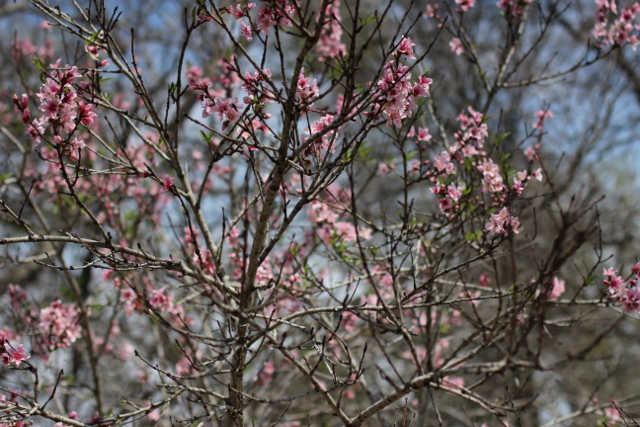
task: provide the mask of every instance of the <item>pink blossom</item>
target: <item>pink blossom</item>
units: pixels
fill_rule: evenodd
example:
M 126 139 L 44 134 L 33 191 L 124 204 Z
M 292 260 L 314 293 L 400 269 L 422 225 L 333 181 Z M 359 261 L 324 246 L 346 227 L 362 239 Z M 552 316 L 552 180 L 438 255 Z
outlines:
M 636 286 L 631 288 L 627 288 L 626 291 L 620 301 L 625 308 L 625 312 L 630 313 L 636 313 L 640 311 L 640 291 Z
M 308 215 L 309 215 L 309 219 L 315 223 L 325 222 L 329 223 L 333 223 L 339 218 L 336 212 L 326 204 L 321 202 L 318 200 L 313 200 L 308 206 L 310 207 Z
M 449 43 L 449 45 L 453 53 L 454 52 L 458 56 L 464 53 L 464 47 L 460 38 L 454 37 Z
M 509 209 L 510 208 L 504 207 L 498 213 L 490 215 L 490 221 L 485 226 L 486 230 L 490 233 L 490 236 L 494 236 L 496 234 L 506 234 L 509 230 L 516 234 L 519 233 L 520 220 L 516 217 L 511 217 Z
M 548 109 L 544 109 L 546 110 L 539 110 L 535 113 L 538 119 L 536 123 L 532 126 L 535 128 L 542 131 L 544 123 L 544 119 L 548 117 L 554 117 L 554 114 Z
M 436 5 L 427 5 L 424 15 L 425 18 L 436 18 L 437 16 L 437 12 L 439 8 L 439 4 L 434 4 Z
M 537 150 L 539 147 L 537 143 L 536 145 L 527 147 L 524 151 L 524 153 L 530 162 L 536 159 L 538 155 Z
M 311 79 L 310 77 L 304 77 L 304 68 L 302 68 L 297 82 L 296 100 L 301 103 L 309 103 L 311 100 L 319 95 L 319 89 L 317 85 L 317 81 L 318 80 L 314 79 L 313 83 L 310 83 Z
M 557 278 L 558 277 L 554 277 L 553 279 L 552 286 L 552 290 L 550 295 L 550 299 L 553 300 L 558 300 L 560 296 L 564 293 L 565 289 L 565 281 Z
M 7 351 L 9 355 L 9 360 L 14 363 L 17 367 L 24 361 L 25 361 L 31 357 L 31 355 L 27 353 L 24 349 L 23 345 L 19 345 L 17 349 L 10 348 Z
M 447 189 L 447 193 L 448 195 L 452 200 L 457 202 L 462 195 L 462 191 L 464 190 L 464 185 L 459 185 L 451 184 Z
M 439 155 L 434 156 L 434 164 L 438 171 L 442 172 L 447 175 L 453 174 L 454 166 L 452 162 L 451 164 L 451 159 L 450 155 L 446 150 Z
M 240 21 L 241 25 L 241 30 L 242 34 L 248 42 L 252 40 L 252 30 L 250 26 L 246 25 L 244 21 Z
M 97 116 L 97 114 L 92 111 L 93 105 L 89 104 L 85 104 L 82 100 L 77 104 L 80 115 L 79 116 L 82 124 L 87 125 L 92 124 Z
M 170 312 L 173 308 L 173 299 L 172 295 L 165 294 L 165 287 L 151 291 L 151 297 L 149 301 L 152 306 L 157 309 L 164 313 Z
M 412 116 L 412 110 L 416 105 L 413 101 L 428 95 L 428 90 L 432 80 L 425 76 L 421 76 L 416 83 L 411 84 L 411 73 L 407 66 L 390 61 L 383 67 L 383 76 L 376 84 L 379 93 L 377 97 L 380 109 L 387 118 L 386 125 L 400 127 L 402 126 L 402 120 Z
M 51 344 L 57 347 L 68 347 L 80 337 L 81 331 L 79 321 L 80 311 L 71 304 L 62 304 L 59 299 L 40 311 L 39 326 L 43 332 L 49 336 L 49 340 Z
M 538 168 L 532 172 L 532 176 L 537 180 L 541 182 L 543 179 L 542 171 L 541 168 Z
M 76 161 L 80 160 L 81 149 L 85 147 L 85 143 L 81 138 L 75 137 L 65 148 L 65 152 L 71 160 Z
M 487 159 L 479 163 L 477 167 L 478 170 L 483 173 L 482 188 L 481 192 L 489 192 L 494 193 L 502 191 L 505 189 L 504 183 L 498 167 L 491 159 Z
M 339 1 L 335 0 L 327 4 L 325 11 L 325 20 L 322 24 L 322 31 L 316 49 L 319 55 L 318 61 L 323 62 L 329 59 L 338 57 L 346 52 L 346 45 L 341 42 L 342 30 L 340 23 L 340 14 Z M 318 14 L 317 16 L 319 20 L 322 16 Z
M 174 186 L 175 178 L 174 178 L 167 174 L 165 174 L 163 178 L 163 187 L 161 191 L 164 192 L 170 191 L 173 186 Z
M 378 171 L 380 175 L 384 177 L 385 176 L 389 173 L 390 169 L 388 165 L 385 163 L 379 163 L 378 166 Z
M 429 134 L 429 130 L 424 128 L 419 128 L 418 131 L 418 140 L 427 142 L 431 140 L 432 136 Z
M 640 278 L 640 262 L 637 262 L 631 269 L 632 273 L 638 278 Z
M 471 8 L 474 7 L 475 3 L 476 0 L 455 0 L 456 3 L 461 11 L 467 11 Z
M 404 37 L 403 37 L 397 48 L 397 52 L 405 55 L 411 59 L 415 59 L 415 57 L 413 51 L 413 46 L 415 46 L 415 43 L 411 42 L 410 38 Z
M 218 113 L 219 120 L 229 120 L 230 122 L 234 122 L 238 119 L 240 114 L 238 110 L 238 98 L 231 98 L 223 99 L 220 97 L 216 97 L 213 103 L 207 105 L 207 107 L 203 112 L 203 117 L 207 117 L 213 113 Z
M 9 284 L 6 294 L 8 295 L 11 301 L 11 305 L 14 310 L 19 310 L 26 301 L 28 297 L 26 293 L 20 285 Z

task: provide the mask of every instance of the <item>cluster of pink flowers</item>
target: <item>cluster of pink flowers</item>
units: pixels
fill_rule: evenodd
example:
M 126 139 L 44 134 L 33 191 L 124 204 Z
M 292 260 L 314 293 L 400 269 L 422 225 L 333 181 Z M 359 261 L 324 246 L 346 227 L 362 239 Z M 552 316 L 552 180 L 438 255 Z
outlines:
M 249 105 L 255 102 L 254 98 L 257 98 L 258 103 L 262 103 L 267 100 L 271 100 L 273 96 L 271 91 L 265 86 L 265 77 L 270 78 L 272 75 L 270 68 L 265 68 L 260 71 L 256 70 L 252 76 L 248 71 L 242 77 L 242 87 L 248 95 L 244 100 L 245 104 Z
M 17 348 L 11 345 L 8 340 L 8 334 L 0 330 L 0 353 L 3 362 L 5 366 L 9 366 L 12 362 L 16 367 L 19 367 L 21 363 L 29 359 L 32 356 L 26 352 L 22 344 L 17 347 Z
M 508 207 L 503 207 L 499 212 L 490 216 L 490 221 L 485 226 L 486 230 L 493 236 L 497 234 L 507 234 L 508 232 L 519 233 L 520 219 L 516 217 L 511 216 L 510 211 Z
M 212 82 L 209 78 L 203 77 L 203 70 L 196 66 L 191 66 L 186 69 L 186 74 L 190 88 L 195 91 L 206 91 L 212 86 Z M 198 100 L 202 102 L 206 96 L 202 93 L 198 95 Z
M 335 149 L 335 131 L 329 131 L 324 134 L 317 142 L 315 145 L 309 145 L 305 151 L 306 156 L 319 154 L 320 150 L 329 150 L 334 153 Z M 311 136 L 313 136 L 321 132 L 326 127 L 330 125 L 333 121 L 334 116 L 330 114 L 326 114 L 314 122 L 310 125 L 310 129 L 305 129 L 305 133 Z
M 33 45 L 30 39 L 22 39 L 16 36 L 13 45 L 10 47 L 14 62 L 18 62 L 22 56 L 29 58 L 32 58 L 36 56 L 46 61 L 50 61 L 53 57 L 54 53 L 54 48 L 52 39 L 47 37 L 44 41 L 44 44 L 38 47 Z
M 450 49 L 458 56 L 464 53 L 464 47 L 460 38 L 456 37 L 449 42 Z
M 218 113 L 218 119 L 223 122 L 223 130 L 230 122 L 236 122 L 241 115 L 241 111 L 239 106 L 239 102 L 237 98 L 230 98 L 224 99 L 220 97 L 217 97 L 213 100 L 206 101 L 202 115 L 205 118 L 214 113 Z
M 551 110 L 547 108 L 548 109 L 540 110 L 536 111 L 537 122 L 533 125 L 534 128 L 539 130 L 541 131 L 543 130 L 544 122 L 545 118 L 551 117 L 555 117 Z
M 304 72 L 304 68 L 302 68 L 297 82 L 296 93 L 296 100 L 299 104 L 300 108 L 304 111 L 311 107 L 313 99 L 319 96 L 319 89 L 315 78 L 311 84 L 311 77 L 305 77 Z
M 82 329 L 79 323 L 80 314 L 80 310 L 71 304 L 64 304 L 59 299 L 47 307 L 40 311 L 39 327 L 47 336 L 46 343 L 48 347 L 68 347 L 80 337 Z
M 496 4 L 501 9 L 504 16 L 511 20 L 515 20 L 519 18 L 522 14 L 524 9 L 531 4 L 532 0 L 499 0 Z
M 442 151 L 439 155 L 434 156 L 433 166 L 435 167 L 430 179 L 435 185 L 430 189 L 433 193 L 440 196 L 438 203 L 442 214 L 451 214 L 459 208 L 458 202 L 466 186 L 449 182 L 449 176 L 455 173 L 456 169 L 453 160 L 464 163 L 464 158 L 469 158 L 475 156 L 485 156 L 484 152 L 480 151 L 488 134 L 487 126 L 483 121 L 483 115 L 469 106 L 467 114 L 463 112 L 457 118 L 461 128 L 455 135 L 456 142 L 447 150 Z M 498 187 L 502 179 L 498 169 L 490 159 L 479 160 L 477 168 L 484 173 L 483 190 L 494 188 L 499 192 L 504 188 Z
M 149 305 L 160 313 L 165 314 L 182 316 L 183 321 L 184 319 L 184 310 L 182 306 L 177 306 L 174 302 L 173 293 L 167 292 L 165 287 L 158 289 L 150 289 L 147 301 Z M 145 303 L 142 298 L 139 297 L 134 290 L 129 287 L 121 289 L 120 294 L 121 298 L 124 303 L 124 307 L 126 315 L 131 315 L 135 312 L 142 313 L 145 311 Z
M 150 295 L 149 302 L 152 306 L 158 310 L 163 313 L 169 313 L 174 309 L 173 296 L 171 293 L 166 293 L 165 287 L 161 287 L 160 289 L 156 289 L 152 290 Z
M 412 109 L 416 106 L 414 102 L 417 99 L 426 97 L 429 93 L 429 88 L 432 82 L 431 78 L 421 75 L 415 83 L 411 82 L 411 73 L 409 67 L 398 63 L 395 61 L 391 61 L 384 65 L 383 76 L 377 83 L 377 87 L 379 94 L 376 99 L 379 101 L 381 111 L 387 116 L 387 125 L 393 125 L 397 127 L 402 127 L 402 120 L 412 116 Z M 403 38 L 398 47 L 396 53 L 398 56 L 405 55 L 409 57 L 413 57 L 412 42 L 407 38 Z
M 28 97 L 25 93 L 21 98 L 14 94 L 13 101 L 18 111 L 22 114 L 23 123 L 30 124 L 28 131 L 37 145 L 48 128 L 51 132 L 52 136 L 51 142 L 53 146 L 61 148 L 61 152 L 76 162 L 80 157 L 80 151 L 85 145 L 84 140 L 74 135 L 80 125 L 88 126 L 94 122 L 97 116 L 93 110 L 93 106 L 83 101 L 76 89 L 77 84 L 85 90 L 90 88 L 90 83 L 84 82 L 75 83 L 82 76 L 75 67 L 61 67 L 60 61 L 51 65 L 52 73 L 46 80 L 37 96 L 39 100 L 39 110 L 43 113 L 41 117 L 32 120 L 30 111 L 28 107 Z
M 320 37 L 316 49 L 320 56 L 318 60 L 322 62 L 330 58 L 335 58 L 342 54 L 344 54 L 346 50 L 345 44 L 341 42 L 342 29 L 340 23 L 339 1 L 336 0 L 327 4 L 325 12 L 325 19 Z M 318 14 L 318 19 L 320 19 L 320 14 Z
M 21 308 L 27 300 L 28 296 L 21 286 L 13 284 L 9 284 L 6 294 L 8 295 L 11 301 L 11 306 L 15 313 L 19 312 Z
M 438 203 L 441 213 L 446 214 L 451 212 L 459 206 L 457 204 L 463 194 L 465 187 L 464 185 L 457 185 L 454 183 L 447 185 L 436 184 L 430 189 L 432 193 L 440 196 Z
M 630 313 L 635 313 L 640 311 L 640 291 L 637 286 L 640 275 L 640 261 L 631 268 L 633 278 L 625 281 L 622 276 L 618 275 L 618 271 L 612 268 L 604 269 L 604 274 L 606 278 L 603 282 L 604 286 L 608 289 L 610 298 L 619 302 L 624 308 L 625 312 Z
M 460 124 L 461 131 L 456 132 L 455 136 L 457 143 L 455 149 L 461 149 L 463 155 L 467 157 L 474 155 L 485 155 L 479 151 L 483 146 L 485 140 L 489 135 L 487 126 L 484 122 L 484 115 L 476 111 L 471 107 L 467 108 L 468 113 L 462 112 L 458 115 L 456 119 Z
M 194 264 L 200 267 L 204 273 L 213 276 L 216 270 L 215 267 L 215 263 L 212 256 L 210 251 L 208 249 L 200 250 L 200 256 L 196 255 L 193 256 L 193 260 Z
M 456 183 L 452 177 L 456 172 L 455 161 L 462 165 L 469 161 L 482 175 L 481 186 L 481 192 L 490 194 L 496 207 L 502 206 L 498 213 L 492 214 L 484 229 L 492 236 L 497 234 L 518 233 L 520 224 L 519 218 L 511 216 L 509 208 L 504 206 L 507 194 L 511 191 L 517 196 L 521 195 L 528 181 L 533 177 L 542 181 L 541 169 L 539 169 L 530 174 L 527 170 L 516 173 L 512 187 L 508 187 L 498 165 L 483 151 L 484 141 L 490 135 L 482 114 L 469 107 L 466 112 L 462 112 L 457 119 L 460 123 L 460 129 L 455 135 L 456 142 L 450 147 L 434 157 L 433 168 L 429 173 L 429 178 L 434 184 L 430 191 L 439 196 L 438 203 L 441 213 L 451 217 L 459 210 L 461 197 L 468 191 L 464 185 Z
M 265 34 L 269 34 L 270 28 L 279 25 L 285 27 L 291 27 L 292 24 L 289 16 L 295 16 L 296 12 L 296 7 L 290 4 L 288 0 L 275 0 L 265 5 L 258 11 L 258 15 L 256 23 L 258 30 L 262 31 Z
M 270 118 L 270 114 L 264 111 L 264 103 L 273 99 L 270 91 L 264 87 L 265 77 L 270 77 L 271 73 L 268 68 L 261 71 L 255 71 L 252 76 L 248 71 L 241 78 L 235 64 L 235 55 L 220 61 L 222 71 L 221 76 L 212 79 L 204 77 L 202 69 L 192 66 L 187 69 L 187 76 L 190 88 L 198 93 L 197 98 L 201 103 L 204 118 L 216 113 L 218 118 L 222 122 L 222 130 L 226 129 L 231 123 L 235 123 L 237 132 L 241 138 L 246 140 L 257 131 L 268 132 L 269 130 L 264 121 Z M 243 99 L 245 105 L 241 105 L 237 97 L 227 97 L 228 88 L 240 83 L 247 94 Z M 306 88 L 304 80 L 299 91 L 299 96 L 310 99 L 317 90 L 317 82 Z M 243 116 L 246 106 L 253 106 L 257 117 L 252 118 Z M 213 89 L 214 83 L 218 84 L 227 89 Z
M 318 233 L 323 240 L 327 242 L 338 242 L 351 243 L 356 242 L 357 238 L 361 240 L 367 240 L 371 238 L 372 234 L 370 229 L 366 227 L 359 227 L 357 230 L 352 221 L 339 221 L 340 216 L 340 212 L 333 208 L 328 204 L 320 200 L 314 200 L 309 205 L 308 216 L 312 223 L 316 224 Z
M 251 26 L 246 24 L 243 18 L 248 16 L 249 11 L 257 5 L 254 3 L 249 3 L 247 4 L 241 4 L 237 5 L 235 9 L 231 6 L 226 7 L 225 9 L 229 14 L 233 15 L 236 20 L 240 21 L 242 34 L 246 38 L 247 42 L 252 40 L 252 30 Z
M 596 0 L 598 7 L 596 15 L 596 21 L 593 33 L 600 43 L 604 45 L 610 44 L 618 46 L 631 45 L 634 50 L 640 42 L 638 35 L 640 31 L 640 26 L 634 23 L 637 15 L 640 11 L 640 3 L 637 2 L 630 6 L 626 6 L 618 16 L 617 6 L 614 0 Z M 608 20 L 610 16 L 617 16 L 612 23 Z
M 541 168 L 538 168 L 530 174 L 527 170 L 517 172 L 513 179 L 513 184 L 511 188 L 517 196 L 520 196 L 524 190 L 527 181 L 529 181 L 532 177 L 539 181 L 543 180 L 542 172 Z
M 455 2 L 458 7 L 460 11 L 464 12 L 475 6 L 476 0 L 455 0 Z
M 501 176 L 499 167 L 494 163 L 492 159 L 488 158 L 479 163 L 477 167 L 479 171 L 483 174 L 482 185 L 482 192 L 496 193 L 501 192 L 505 189 L 505 187 L 502 176 Z

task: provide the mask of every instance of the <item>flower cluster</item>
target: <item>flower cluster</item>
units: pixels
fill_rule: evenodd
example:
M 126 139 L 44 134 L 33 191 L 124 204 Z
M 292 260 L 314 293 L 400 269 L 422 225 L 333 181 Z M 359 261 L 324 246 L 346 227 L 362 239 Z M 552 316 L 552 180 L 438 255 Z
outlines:
M 12 362 L 16 367 L 19 367 L 21 363 L 29 359 L 31 355 L 27 353 L 22 345 L 20 345 L 16 348 L 12 346 L 9 342 L 7 338 L 7 334 L 1 331 L 0 332 L 0 353 L 3 362 L 5 366 L 9 366 Z
M 479 171 L 483 174 L 482 185 L 482 192 L 496 193 L 501 192 L 505 189 L 505 186 L 498 165 L 495 164 L 492 159 L 488 158 L 479 163 L 477 167 Z
M 224 99 L 220 97 L 216 97 L 214 100 L 210 100 L 205 103 L 203 114 L 204 119 L 214 113 L 218 113 L 218 119 L 223 122 L 223 130 L 229 123 L 237 121 L 241 114 L 238 98 L 230 98 Z
M 39 326 L 48 337 L 46 344 L 50 347 L 68 347 L 80 337 L 82 329 L 79 323 L 80 314 L 80 310 L 71 304 L 64 304 L 58 299 L 48 307 L 44 308 L 40 313 Z
M 458 115 L 456 119 L 460 124 L 461 131 L 456 132 L 455 136 L 457 143 L 454 147 L 455 150 L 461 149 L 463 155 L 467 157 L 474 155 L 485 155 L 479 150 L 483 147 L 485 139 L 489 136 L 487 124 L 484 121 L 484 115 L 476 111 L 471 107 L 467 108 L 468 113 L 462 112 Z
M 606 278 L 603 282 L 604 286 L 608 289 L 609 297 L 613 300 L 617 300 L 624 308 L 625 312 L 630 313 L 635 313 L 640 311 L 640 291 L 637 286 L 640 275 L 640 261 L 631 268 L 633 277 L 625 281 L 622 276 L 618 275 L 618 271 L 612 268 L 604 269 L 604 274 Z
M 414 100 L 428 96 L 432 79 L 423 75 L 419 77 L 417 81 L 412 83 L 411 80 L 412 75 L 409 67 L 391 60 L 383 67 L 383 76 L 377 83 L 378 94 L 377 99 L 380 109 L 387 118 L 386 125 L 391 126 L 402 127 L 402 120 L 412 116 L 412 109 L 416 106 Z M 405 55 L 411 58 L 413 57 L 413 43 L 407 38 L 403 38 L 396 51 L 396 56 Z
M 454 183 L 446 185 L 437 184 L 430 189 L 431 192 L 442 197 L 438 198 L 438 203 L 441 213 L 450 213 L 459 206 L 457 204 L 463 194 L 465 187 L 464 185 L 457 185 Z
M 246 92 L 249 95 L 243 99 L 246 105 L 253 104 L 257 98 L 258 103 L 262 103 L 267 100 L 271 100 L 273 96 L 271 91 L 265 87 L 265 77 L 269 79 L 272 75 L 270 68 L 265 68 L 260 71 L 254 71 L 253 75 L 246 71 L 242 78 L 242 87 Z
M 321 200 L 316 199 L 309 204 L 308 216 L 311 222 L 315 224 L 317 228 L 317 232 L 325 242 L 338 242 L 351 243 L 356 242 L 358 238 L 361 240 L 366 240 L 370 239 L 372 235 L 370 229 L 366 227 L 355 227 L 352 221 L 339 221 L 341 214 L 339 210 L 332 208 L 330 204 L 326 203 Z
M 335 141 L 336 131 L 328 131 L 314 144 L 310 144 L 306 149 L 304 153 L 306 156 L 311 155 L 317 155 L 322 150 L 329 150 L 334 153 L 335 149 Z M 313 137 L 315 135 L 320 133 L 325 128 L 330 125 L 333 121 L 334 116 L 330 114 L 326 114 L 311 124 L 309 129 L 305 129 L 305 133 Z
M 286 27 L 291 27 L 292 24 L 289 18 L 291 16 L 295 16 L 296 12 L 296 6 L 289 4 L 289 0 L 277 0 L 265 5 L 258 11 L 257 24 L 257 28 L 265 34 L 269 34 L 270 28 L 279 25 Z
M 20 99 L 16 94 L 12 99 L 17 109 L 22 115 L 22 119 L 24 123 L 30 124 L 28 131 L 37 145 L 48 129 L 52 133 L 51 145 L 60 148 L 61 152 L 76 162 L 80 157 L 80 151 L 85 145 L 84 140 L 74 135 L 78 129 L 80 125 L 88 126 L 94 122 L 97 116 L 93 110 L 93 106 L 83 101 L 76 88 L 78 84 L 88 90 L 88 84 L 80 84 L 75 81 L 83 76 L 78 72 L 77 67 L 61 67 L 59 61 L 51 65 L 52 73 L 45 81 L 37 96 L 39 100 L 39 109 L 42 113 L 42 117 L 32 120 L 30 111 L 28 107 L 28 97 L 25 93 Z
M 545 118 L 551 117 L 555 117 L 551 110 L 547 108 L 548 109 L 540 110 L 536 111 L 537 122 L 533 125 L 534 128 L 539 130 L 541 131 L 543 130 L 544 122 Z
M 483 115 L 469 106 L 468 110 L 469 114 L 461 113 L 457 119 L 460 123 L 461 128 L 455 135 L 456 142 L 448 149 L 434 156 L 433 165 L 435 169 L 431 174 L 430 180 L 435 184 L 430 190 L 441 197 L 438 201 L 441 213 L 449 214 L 458 209 L 458 202 L 466 186 L 449 182 L 449 176 L 455 173 L 454 160 L 463 165 L 465 158 L 470 158 L 474 156 L 482 156 L 486 155 L 481 149 L 488 134 L 487 126 L 483 121 Z M 493 161 L 483 158 L 477 162 L 477 169 L 484 173 L 488 188 L 498 187 L 498 181 L 502 179 L 496 167 L 492 167 Z M 483 181 L 483 191 L 485 186 Z
M 521 17 L 525 8 L 531 4 L 532 0 L 499 0 L 496 4 L 501 9 L 502 13 L 507 19 L 512 20 L 516 20 Z
M 250 25 L 247 25 L 243 18 L 248 16 L 249 11 L 257 5 L 254 3 L 249 3 L 247 4 L 242 4 L 236 5 L 235 9 L 231 6 L 226 7 L 225 9 L 229 14 L 233 15 L 236 20 L 240 21 L 242 34 L 246 38 L 247 42 L 252 40 L 252 29 Z
M 520 219 L 516 217 L 511 216 L 510 211 L 508 207 L 503 207 L 499 212 L 490 216 L 490 221 L 485 226 L 486 230 L 493 236 L 497 234 L 507 234 L 508 232 L 519 233 Z
M 316 49 L 320 56 L 318 60 L 323 62 L 331 58 L 335 58 L 342 54 L 344 54 L 346 50 L 345 44 L 341 42 L 342 29 L 340 23 L 339 1 L 336 0 L 327 4 L 325 11 L 325 20 L 322 27 L 322 31 Z M 318 14 L 318 19 L 320 19 L 320 14 Z
M 465 52 L 463 44 L 461 39 L 457 37 L 454 37 L 449 43 L 450 48 L 452 52 L 459 56 L 460 55 Z
M 476 0 L 455 0 L 455 2 L 458 7 L 460 11 L 464 12 L 475 6 Z
M 607 45 L 622 46 L 629 44 L 635 50 L 640 41 L 638 34 L 640 31 L 640 26 L 634 23 L 637 15 L 640 11 L 640 3 L 637 2 L 630 6 L 626 6 L 618 16 L 618 12 L 615 0 L 596 0 L 598 7 L 596 15 L 596 22 L 593 30 L 593 34 L 602 45 Z M 612 23 L 608 20 L 610 16 L 617 16 Z
M 304 68 L 302 68 L 297 82 L 296 91 L 296 100 L 299 104 L 304 113 L 308 108 L 311 107 L 313 99 L 319 96 L 319 89 L 315 78 L 311 84 L 311 77 L 305 77 L 304 72 Z

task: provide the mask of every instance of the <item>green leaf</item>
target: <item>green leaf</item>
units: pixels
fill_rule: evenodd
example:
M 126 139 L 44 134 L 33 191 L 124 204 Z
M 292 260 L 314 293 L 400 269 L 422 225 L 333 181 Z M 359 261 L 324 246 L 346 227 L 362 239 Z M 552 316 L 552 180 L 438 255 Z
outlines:
M 482 231 L 474 232 L 468 231 L 465 236 L 465 240 L 470 243 L 476 241 L 480 239 L 482 235 Z
M 200 135 L 204 142 L 208 144 L 210 144 L 211 143 L 212 135 L 207 135 L 204 131 L 200 130 Z
M 5 174 L 0 174 L 0 184 L 4 184 L 10 177 L 11 179 L 11 173 L 3 173 Z
M 46 70 L 44 63 L 39 58 L 34 56 L 32 59 L 32 60 L 37 68 L 42 72 L 45 72 L 45 68 Z
M 363 27 L 374 21 L 375 21 L 376 17 L 375 15 L 371 16 L 372 15 L 368 15 L 366 18 L 362 19 L 361 20 L 361 27 Z
M 94 32 L 90 38 L 86 41 L 84 42 L 88 45 L 93 45 L 94 43 L 97 39 L 99 35 L 101 30 Z

